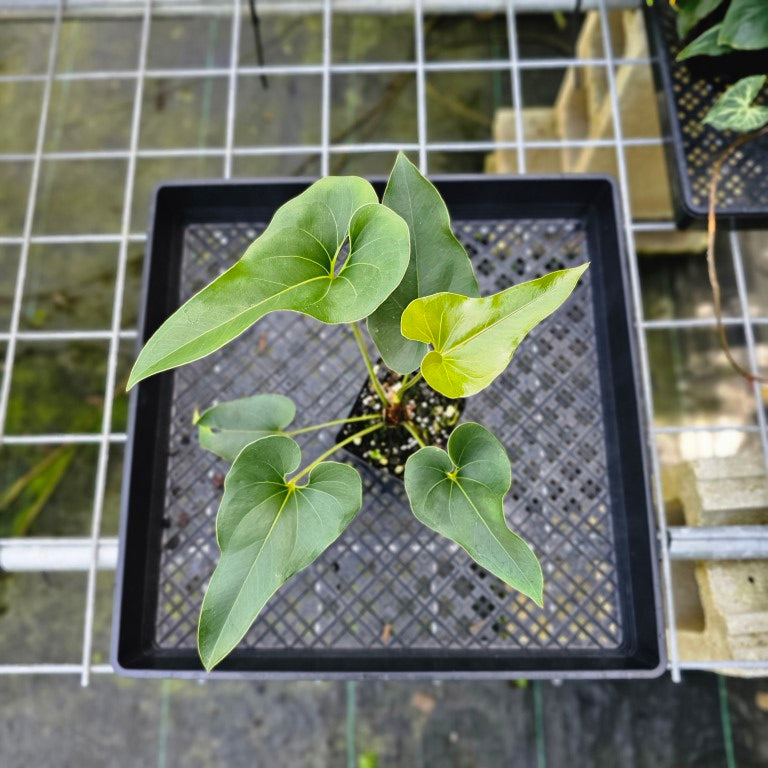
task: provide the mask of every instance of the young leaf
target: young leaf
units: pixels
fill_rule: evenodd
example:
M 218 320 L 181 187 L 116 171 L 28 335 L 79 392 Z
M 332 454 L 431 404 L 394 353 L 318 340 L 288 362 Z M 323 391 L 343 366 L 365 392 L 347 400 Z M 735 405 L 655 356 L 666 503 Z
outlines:
M 766 81 L 766 76 L 757 75 L 743 78 L 728 88 L 708 112 L 703 121 L 720 130 L 731 130 L 741 132 L 747 132 L 759 129 L 768 122 L 768 107 L 752 104 Z
M 722 4 L 723 0 L 679 0 L 675 6 L 678 33 L 680 38 L 685 37 L 688 33 L 698 22 L 706 17 Z
M 266 231 L 252 243 L 239 262 L 180 307 L 152 336 L 140 354 L 128 380 L 128 388 L 150 375 L 202 358 L 230 341 L 267 313 L 276 310 L 291 310 L 309 315 L 329 324 L 353 322 L 367 317 L 397 287 L 405 272 L 409 258 L 409 235 L 407 225 L 397 214 L 376 202 L 375 192 L 367 181 L 356 177 L 328 177 L 317 182 L 278 210 Z M 348 236 L 350 256 L 340 265 L 340 250 Z
M 404 475 L 405 486 L 414 514 L 422 523 L 459 544 L 480 565 L 514 588 L 531 598 L 541 607 L 543 600 L 543 574 L 537 558 L 527 543 L 508 528 L 504 516 L 503 499 L 511 484 L 511 471 L 508 457 L 502 444 L 482 425 L 470 422 L 458 426 L 449 439 L 447 452 L 435 447 L 424 447 L 407 459 Z
M 708 29 L 695 39 L 678 53 L 676 60 L 679 61 L 698 56 L 718 56 L 731 53 L 733 49 L 728 46 L 721 45 L 718 41 L 718 36 L 722 25 L 718 24 Z
M 404 338 L 400 330 L 402 311 L 413 299 L 443 291 L 469 296 L 479 296 L 477 283 L 471 263 L 463 247 L 455 237 L 451 228 L 448 210 L 438 191 L 401 152 L 396 160 L 383 197 L 383 203 L 402 217 L 409 226 L 411 257 L 404 277 L 392 294 L 368 317 L 368 329 L 385 363 L 395 371 L 404 374 L 417 369 L 428 348 L 423 343 Z
M 467 397 L 484 389 L 507 367 L 517 347 L 530 330 L 555 310 L 568 298 L 588 264 L 554 272 L 537 279 L 511 287 L 497 294 L 480 298 L 469 298 L 449 293 L 442 293 L 414 300 L 402 315 L 402 332 L 404 336 L 433 345 L 422 361 L 421 370 L 426 381 L 434 389 L 450 398 Z
M 743 50 L 760 50 L 768 48 L 768 3 L 764 0 L 732 0 L 724 18 L 718 41 L 724 45 Z
M 285 478 L 298 467 L 301 457 L 299 446 L 289 437 L 274 434 L 247 445 L 237 457 L 225 481 L 224 494 L 218 514 L 216 531 L 221 557 L 212 577 L 203 602 L 198 632 L 198 650 L 206 670 L 211 670 L 238 644 L 271 596 L 287 580 L 314 561 L 345 529 L 360 509 L 362 502 L 362 486 L 359 474 L 350 466 L 334 462 L 322 462 L 310 471 L 306 485 L 294 485 Z
M 291 423 L 295 415 L 295 405 L 290 398 L 276 394 L 259 394 L 218 404 L 206 410 L 195 418 L 195 423 L 198 427 L 198 437 L 201 447 L 214 453 L 228 461 L 234 461 L 236 457 L 246 445 L 268 435 L 278 433 Z

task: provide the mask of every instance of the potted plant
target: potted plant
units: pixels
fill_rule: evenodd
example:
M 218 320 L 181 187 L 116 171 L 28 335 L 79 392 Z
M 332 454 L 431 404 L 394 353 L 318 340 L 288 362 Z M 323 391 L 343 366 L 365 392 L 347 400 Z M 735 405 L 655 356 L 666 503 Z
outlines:
M 237 263 L 191 298 L 160 326 L 141 351 L 129 378 L 129 388 L 151 375 L 203 358 L 232 340 L 269 312 L 280 310 L 303 313 L 325 324 L 349 324 L 370 377 L 352 415 L 312 414 L 319 424 L 292 429 L 296 406 L 284 394 L 264 393 L 214 405 L 194 416 L 201 445 L 230 462 L 215 528 L 221 556 L 205 595 L 199 620 L 198 649 L 205 668 L 210 671 L 237 645 L 273 594 L 293 575 L 314 561 L 344 530 L 362 507 L 362 484 L 354 466 L 328 460 L 343 447 L 402 479 L 416 519 L 460 545 L 479 565 L 538 604 L 543 600 L 543 576 L 537 557 L 525 541 L 507 527 L 501 503 L 511 484 L 510 462 L 504 446 L 479 422 L 456 424 L 463 400 L 488 387 L 505 369 L 526 334 L 568 298 L 588 264 L 559 270 L 481 298 L 471 263 L 451 229 L 447 208 L 434 186 L 401 153 L 396 161 L 381 203 L 370 183 L 358 177 L 327 177 L 278 209 L 265 231 L 255 239 Z M 341 426 L 338 442 L 316 458 L 305 458 L 293 437 L 301 432 Z M 364 321 L 382 360 L 377 365 L 370 360 L 359 324 Z
M 363 506 L 343 534 L 310 565 L 296 572 L 265 605 L 242 641 L 210 674 L 219 677 L 273 678 L 375 676 L 473 677 L 572 676 L 650 677 L 664 670 L 663 638 L 650 503 L 633 344 L 631 299 L 616 183 L 608 177 L 514 177 L 458 175 L 432 178 L 446 207 L 414 186 L 415 213 L 404 212 L 419 240 L 422 226 L 435 235 L 440 264 L 450 259 L 450 273 L 476 279 L 452 289 L 490 296 L 589 262 L 564 307 L 531 330 L 509 366 L 480 392 L 467 398 L 445 397 L 420 378 L 391 369 L 358 319 L 358 329 L 387 403 L 377 393 L 349 323 L 327 324 L 302 311 L 269 311 L 249 330 L 203 358 L 144 378 L 131 389 L 116 577 L 112 656 L 116 672 L 133 677 L 197 677 L 205 673 L 198 649 L 198 625 L 206 589 L 221 559 L 215 528 L 231 462 L 200 446 L 199 440 L 236 459 L 238 425 L 251 441 L 254 423 L 242 415 L 269 410 L 268 431 L 287 433 L 307 458 L 301 467 L 371 425 L 388 424 L 347 442 L 337 458 L 353 464 L 361 478 Z M 241 262 L 252 241 L 273 237 L 273 216 L 313 184 L 309 179 L 166 181 L 154 193 L 144 269 L 138 347 L 143 347 L 181 306 Z M 403 480 L 410 452 L 420 448 L 403 421 L 425 442 L 445 450 L 459 420 L 483 424 L 499 439 L 512 466 L 512 485 L 501 501 L 504 522 L 534 550 L 543 572 L 543 607 L 474 561 L 463 548 L 416 519 Z M 392 195 L 385 179 L 372 179 L 374 198 Z M 336 260 L 339 270 L 351 258 L 345 245 Z
M 652 47 L 658 55 L 657 73 L 661 92 L 661 111 L 673 140 L 671 163 L 673 185 L 682 210 L 681 221 L 706 217 L 716 209 L 717 215 L 731 219 L 764 219 L 768 211 L 768 191 L 765 184 L 764 168 L 768 153 L 766 130 L 768 117 L 768 3 L 760 0 L 661 0 L 649 14 Z M 727 180 L 717 188 L 721 170 Z
M 674 151 L 685 155 L 685 160 L 676 164 L 678 169 L 686 162 L 700 166 L 699 187 L 706 190 L 706 209 L 708 236 L 707 257 L 719 342 L 731 366 L 750 382 L 766 380 L 742 366 L 732 353 L 723 324 L 720 289 L 715 260 L 715 235 L 718 212 L 736 220 L 740 215 L 761 219 L 768 215 L 768 186 L 765 182 L 764 164 L 768 157 L 768 4 L 761 0 L 670 0 L 678 42 L 671 43 L 676 51 L 674 64 L 665 59 L 667 76 L 673 72 L 672 96 L 679 130 L 672 133 L 679 139 Z M 682 119 L 691 103 L 697 103 L 696 92 L 706 94 L 698 103 L 698 123 L 691 119 L 687 123 Z M 684 200 L 690 198 L 695 190 L 680 181 Z M 667 24 L 669 30 L 669 11 L 665 9 Z M 693 173 L 681 174 L 691 181 Z M 696 209 L 686 201 L 684 207 Z M 655 18 L 657 33 L 661 27 Z

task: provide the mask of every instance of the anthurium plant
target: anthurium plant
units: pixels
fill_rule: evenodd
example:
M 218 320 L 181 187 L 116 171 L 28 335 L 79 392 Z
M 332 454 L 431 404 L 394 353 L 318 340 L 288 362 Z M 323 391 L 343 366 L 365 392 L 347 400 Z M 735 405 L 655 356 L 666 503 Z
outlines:
M 203 666 L 210 671 L 235 648 L 272 595 L 293 575 L 313 562 L 346 528 L 362 508 L 362 478 L 352 465 L 329 460 L 333 453 L 394 429 L 403 429 L 414 444 L 401 472 L 413 514 L 424 524 L 460 545 L 478 564 L 541 606 L 543 599 L 543 573 L 532 548 L 506 525 L 502 501 L 511 484 L 511 467 L 504 445 L 480 423 L 457 423 L 460 400 L 486 389 L 504 370 L 527 333 L 568 298 L 588 265 L 562 270 L 481 298 L 470 260 L 451 229 L 447 207 L 436 189 L 402 153 L 396 161 L 381 202 L 369 181 L 356 177 L 326 177 L 278 209 L 267 228 L 249 247 L 237 263 L 186 302 L 158 328 L 139 355 L 130 376 L 129 387 L 147 377 L 199 359 L 222 347 L 271 311 L 301 312 L 323 323 L 348 325 L 360 349 L 374 406 L 359 414 L 294 429 L 294 402 L 282 394 L 266 393 L 216 404 L 195 416 L 201 446 L 231 463 L 216 521 L 216 539 L 222 554 L 206 591 L 199 620 L 198 647 Z M 305 461 L 295 435 L 336 425 L 342 426 L 341 439 L 323 454 Z M 363 333 L 363 321 L 382 361 L 372 362 Z M 430 421 L 436 418 L 447 441 L 431 440 Z M 426 416 L 422 406 L 433 394 L 441 400 Z M 378 448 L 370 462 L 376 466 L 387 461 Z
M 765 52 L 765 72 L 743 77 L 724 91 L 705 117 L 704 122 L 718 129 L 746 133 L 758 130 L 768 124 L 768 107 L 755 103 L 768 78 L 768 2 L 764 0 L 668 0 L 675 10 L 678 34 L 686 44 L 676 58 L 680 61 L 700 56 L 725 57 L 740 52 Z

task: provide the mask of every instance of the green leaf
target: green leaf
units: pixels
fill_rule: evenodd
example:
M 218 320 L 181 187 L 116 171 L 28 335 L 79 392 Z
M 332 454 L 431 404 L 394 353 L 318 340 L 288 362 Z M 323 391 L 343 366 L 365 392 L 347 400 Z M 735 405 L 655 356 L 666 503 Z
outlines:
M 768 107 L 753 104 L 754 100 L 767 80 L 765 75 L 757 75 L 744 78 L 728 88 L 708 112 L 703 122 L 721 130 L 731 130 L 741 132 L 747 132 L 759 129 L 768 122 Z
M 732 49 L 730 47 L 721 45 L 718 41 L 719 30 L 722 25 L 718 24 L 707 30 L 689 44 L 678 53 L 676 60 L 680 61 L 697 56 L 718 56 L 731 53 Z
M 511 485 L 511 471 L 508 457 L 502 444 L 482 425 L 470 422 L 458 426 L 449 439 L 447 452 L 435 447 L 422 448 L 407 460 L 404 474 L 405 486 L 414 514 L 422 523 L 459 544 L 480 565 L 514 588 L 531 598 L 541 607 L 543 600 L 543 574 L 537 558 L 527 543 L 508 528 L 504 517 L 503 500 Z
M 393 168 L 383 198 L 383 203 L 402 217 L 409 226 L 411 256 L 405 276 L 392 294 L 368 317 L 368 329 L 385 363 L 395 371 L 404 374 L 417 369 L 428 348 L 422 343 L 404 338 L 400 331 L 402 311 L 414 299 L 443 291 L 469 296 L 479 296 L 477 283 L 471 263 L 463 247 L 455 237 L 451 228 L 448 210 L 438 191 L 401 152 Z
M 362 486 L 359 474 L 350 466 L 334 462 L 322 462 L 311 470 L 305 485 L 294 485 L 285 476 L 297 468 L 301 459 L 300 447 L 288 436 L 272 435 L 247 445 L 238 455 L 225 481 L 224 494 L 218 514 L 216 530 L 221 556 L 204 597 L 198 632 L 198 649 L 205 668 L 211 670 L 238 644 L 271 596 L 287 580 L 314 561 L 345 529 L 360 509 L 362 502 Z
M 201 446 L 228 461 L 234 461 L 239 452 L 248 444 L 268 435 L 278 433 L 291 423 L 295 415 L 295 406 L 290 398 L 276 394 L 260 394 L 218 404 L 196 416 L 195 423 L 198 427 L 198 438 Z
M 367 751 L 359 756 L 358 761 L 358 768 L 379 768 L 380 764 L 378 753 L 374 751 Z
M 568 298 L 588 264 L 578 267 L 554 272 L 532 281 L 513 286 L 499 293 L 484 298 L 469 298 L 450 293 L 442 293 L 415 300 L 406 308 L 402 318 L 402 333 L 407 337 L 431 344 L 433 348 L 422 360 L 421 370 L 428 385 L 450 398 L 466 397 L 477 393 L 489 385 L 508 365 L 516 348 L 530 330 L 555 310 Z
M 679 0 L 675 6 L 675 10 L 677 14 L 677 28 L 680 39 L 686 36 L 695 25 L 719 7 L 724 0 Z
M 768 48 L 768 2 L 764 0 L 732 0 L 724 18 L 719 38 L 719 43 L 741 50 L 760 50 Z
M 150 375 L 202 358 L 229 342 L 267 313 L 277 310 L 289 310 L 303 313 L 329 324 L 350 323 L 367 317 L 397 287 L 405 272 L 409 258 L 409 235 L 407 225 L 393 211 L 377 203 L 376 194 L 368 181 L 355 177 L 328 177 L 317 182 L 277 211 L 266 231 L 252 243 L 240 261 L 184 304 L 161 326 L 144 347 L 130 375 L 128 388 Z M 340 250 L 349 237 L 349 258 L 341 265 Z

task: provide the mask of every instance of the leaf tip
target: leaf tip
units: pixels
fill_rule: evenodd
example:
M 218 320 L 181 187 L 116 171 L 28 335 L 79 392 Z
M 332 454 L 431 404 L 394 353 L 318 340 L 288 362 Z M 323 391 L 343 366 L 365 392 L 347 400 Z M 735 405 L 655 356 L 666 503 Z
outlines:
M 409 158 L 407 156 L 403 150 L 400 150 L 397 152 L 395 164 L 405 161 L 406 162 L 410 162 Z
M 579 281 L 591 265 L 590 261 L 583 262 L 583 264 L 564 270 L 570 280 L 572 280 L 572 291 L 578 285 Z
M 144 377 L 136 372 L 136 367 L 134 366 L 130 373 L 125 387 L 125 391 L 128 392 Z
M 534 552 L 534 556 L 537 566 L 536 571 L 536 576 L 531 591 L 528 596 L 532 599 L 537 606 L 542 609 L 544 608 L 544 578 L 540 560 L 536 556 Z
M 203 635 L 203 629 L 202 625 L 198 625 L 197 641 L 198 655 L 206 673 L 210 673 L 222 660 L 227 654 L 223 653 L 216 654 L 217 643 L 206 642 L 206 638 Z

